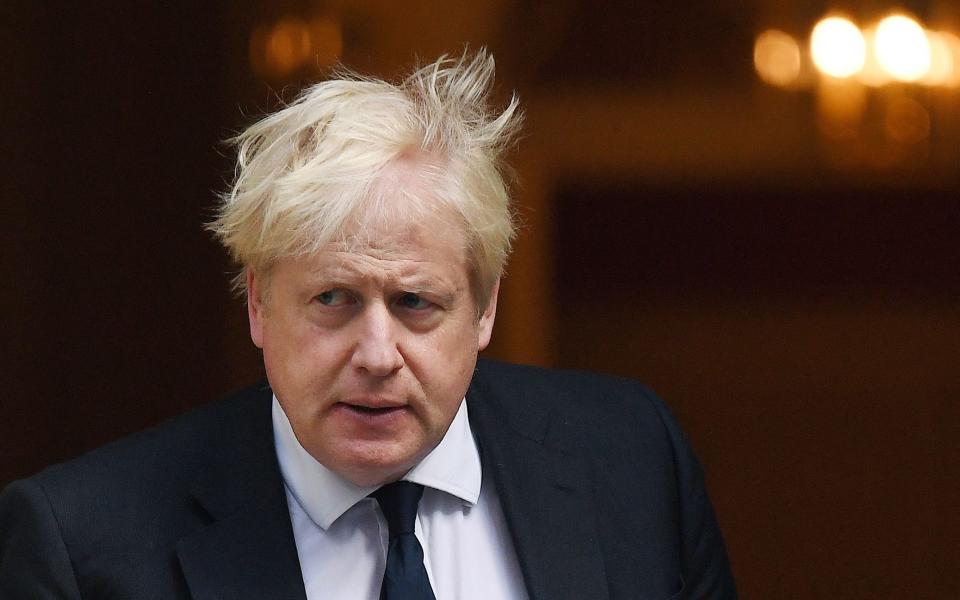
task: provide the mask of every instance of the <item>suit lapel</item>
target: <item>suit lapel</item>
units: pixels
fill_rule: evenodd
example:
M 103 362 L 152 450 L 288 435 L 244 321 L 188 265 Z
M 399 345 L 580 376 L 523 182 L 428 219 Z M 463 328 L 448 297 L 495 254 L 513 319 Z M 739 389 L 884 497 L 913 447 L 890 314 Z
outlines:
M 195 600 L 234 599 L 238 600 L 287 599 L 306 600 L 296 549 L 290 547 L 290 541 L 282 533 L 284 527 L 289 528 L 289 518 L 285 524 L 276 515 L 259 511 L 246 511 L 216 522 L 200 532 L 181 540 L 177 548 L 184 574 Z
M 495 384 L 484 383 L 479 373 L 474 379 L 467 397 L 470 417 L 486 471 L 492 475 L 531 600 L 560 598 L 602 600 L 608 599 L 606 577 L 594 521 L 595 513 L 590 473 L 580 457 L 560 450 L 551 443 L 552 416 L 545 411 L 534 408 L 522 398 L 510 398 L 495 392 Z
M 467 395 L 471 424 L 480 449 L 485 471 L 492 475 L 531 600 L 563 598 L 605 600 L 609 597 L 595 523 L 595 511 L 590 472 L 580 457 L 563 450 L 563 441 L 551 414 L 518 397 L 510 397 L 512 386 L 488 382 L 478 372 Z M 221 435 L 211 443 L 211 451 L 193 489 L 193 498 L 211 518 L 206 526 L 179 540 L 177 552 L 186 582 L 195 600 L 229 599 L 234 600 L 306 600 L 285 494 L 273 445 L 272 420 L 270 414 L 272 392 L 267 388 L 236 404 L 235 414 L 219 419 Z
M 220 425 L 221 435 L 212 443 L 207 466 L 197 471 L 201 473 L 193 489 L 193 497 L 212 520 L 205 527 L 181 539 L 176 548 L 186 581 L 195 600 L 229 599 L 234 600 L 291 599 L 306 600 L 283 484 L 275 454 L 270 411 L 272 392 L 267 389 L 260 392 Z

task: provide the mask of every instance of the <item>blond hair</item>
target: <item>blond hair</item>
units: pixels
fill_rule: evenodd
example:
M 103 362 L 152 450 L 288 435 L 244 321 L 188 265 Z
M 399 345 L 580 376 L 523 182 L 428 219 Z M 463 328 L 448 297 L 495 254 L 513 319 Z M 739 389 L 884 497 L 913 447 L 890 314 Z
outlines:
M 452 209 L 464 226 L 466 254 L 478 307 L 482 311 L 497 280 L 502 275 L 516 228 L 504 174 L 503 152 L 511 143 L 522 119 L 515 94 L 502 111 L 492 112 L 488 105 L 494 74 L 494 60 L 485 50 L 451 59 L 445 56 L 413 72 L 397 84 L 345 71 L 306 89 L 293 103 L 257 122 L 230 141 L 238 148 L 236 177 L 230 189 L 222 196 L 217 218 L 208 226 L 243 270 L 234 281 L 239 290 L 245 291 L 245 271 L 264 274 L 278 258 L 315 253 L 330 242 L 348 242 L 348 220 L 364 218 L 360 211 L 390 212 L 425 209 L 422 200 L 407 194 L 389 196 L 394 204 L 400 201 L 409 206 L 389 206 L 377 191 L 377 180 L 388 166 L 414 151 L 435 158 L 423 171 L 437 200 Z

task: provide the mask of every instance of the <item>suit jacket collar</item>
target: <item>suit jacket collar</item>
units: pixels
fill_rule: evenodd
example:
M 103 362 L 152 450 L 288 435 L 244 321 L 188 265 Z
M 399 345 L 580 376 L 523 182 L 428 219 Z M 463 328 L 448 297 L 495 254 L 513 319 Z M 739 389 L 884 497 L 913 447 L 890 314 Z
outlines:
M 206 468 L 202 470 L 191 492 L 193 498 L 210 518 L 208 525 L 181 539 L 176 547 L 184 576 L 195 600 L 231 599 L 242 600 L 280 599 L 306 600 L 284 489 L 273 444 L 272 422 L 270 413 L 272 393 L 268 387 L 262 386 L 258 390 L 246 393 L 226 411 L 210 444 Z
M 562 421 L 548 409 L 550 398 L 521 396 L 524 392 L 487 373 L 491 364 L 480 361 L 467 395 L 471 420 L 483 460 L 493 478 L 530 598 L 586 598 L 605 600 L 608 596 L 605 572 L 595 525 L 594 493 L 589 467 L 581 457 L 570 452 Z
M 547 408 L 550 400 L 522 391 L 488 372 L 493 367 L 481 360 L 467 394 L 470 421 L 480 449 L 481 458 L 493 478 L 531 600 L 542 598 L 575 598 L 608 599 L 606 578 L 594 521 L 595 509 L 589 467 L 580 456 L 570 452 L 562 421 Z M 279 599 L 306 600 L 284 488 L 274 448 L 271 411 L 272 391 L 266 386 L 243 394 L 218 421 L 219 427 L 212 440 L 206 468 L 201 469 L 190 495 L 209 517 L 208 525 L 179 540 L 177 551 L 184 576 L 195 600 L 226 598 L 241 600 Z

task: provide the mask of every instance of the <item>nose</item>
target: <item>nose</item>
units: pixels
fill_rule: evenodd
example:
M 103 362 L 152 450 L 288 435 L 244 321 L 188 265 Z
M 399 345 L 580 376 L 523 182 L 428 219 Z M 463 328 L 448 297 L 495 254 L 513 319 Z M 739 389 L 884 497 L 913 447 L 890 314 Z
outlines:
M 352 367 L 377 377 L 384 377 L 393 373 L 404 366 L 404 360 L 399 348 L 397 339 L 398 329 L 393 317 L 387 307 L 377 302 L 364 307 L 357 321 L 359 329 L 358 339 L 351 360 Z

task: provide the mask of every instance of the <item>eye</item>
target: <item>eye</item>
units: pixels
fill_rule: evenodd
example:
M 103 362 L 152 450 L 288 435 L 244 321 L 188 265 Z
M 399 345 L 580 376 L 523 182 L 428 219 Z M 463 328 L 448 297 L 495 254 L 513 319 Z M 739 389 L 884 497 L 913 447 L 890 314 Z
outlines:
M 346 305 L 352 303 L 353 299 L 347 291 L 340 289 L 334 289 L 325 291 L 315 296 L 315 300 L 324 305 L 334 307 Z
M 401 295 L 398 300 L 398 304 L 404 308 L 411 310 L 424 310 L 430 307 L 431 303 L 417 294 L 408 292 Z

